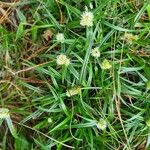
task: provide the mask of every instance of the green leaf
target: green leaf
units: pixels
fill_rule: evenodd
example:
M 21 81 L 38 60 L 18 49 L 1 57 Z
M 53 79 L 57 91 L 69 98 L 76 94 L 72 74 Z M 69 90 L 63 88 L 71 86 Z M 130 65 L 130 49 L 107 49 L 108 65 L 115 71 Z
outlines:
M 136 16 L 134 20 L 135 23 L 137 23 L 143 14 L 146 9 L 147 9 L 148 3 L 144 4 L 144 5 L 141 9 Z
M 86 39 L 86 44 L 84 48 L 86 52 L 84 59 L 84 60 L 81 71 L 80 76 L 80 82 L 82 82 L 82 80 L 86 80 L 86 71 L 88 63 L 90 56 L 90 55 L 92 48 L 95 36 L 98 30 L 99 26 L 99 25 L 98 23 L 94 31 L 94 32 L 90 30 L 89 30 L 87 34 L 88 34 L 87 41 Z
M 29 144 L 27 140 L 22 136 L 19 136 L 19 137 L 15 139 L 15 150 L 29 150 L 30 148 L 29 149 Z
M 14 138 L 18 138 L 17 134 L 12 122 L 11 118 L 10 117 L 5 119 L 7 123 L 9 130 L 13 136 Z
M 131 72 L 135 72 L 140 70 L 144 68 L 144 66 L 140 66 L 142 67 L 121 67 L 121 71 L 120 72 L 121 74 Z
M 18 29 L 16 35 L 16 40 L 17 40 L 22 37 L 24 29 L 24 27 L 23 23 L 20 23 L 18 27 Z
M 149 4 L 146 9 L 147 9 L 148 16 L 149 18 L 149 22 L 150 20 L 150 4 Z
M 20 20 L 20 22 L 25 23 L 26 23 L 26 18 L 22 11 L 21 11 L 17 9 L 16 11 L 18 16 Z

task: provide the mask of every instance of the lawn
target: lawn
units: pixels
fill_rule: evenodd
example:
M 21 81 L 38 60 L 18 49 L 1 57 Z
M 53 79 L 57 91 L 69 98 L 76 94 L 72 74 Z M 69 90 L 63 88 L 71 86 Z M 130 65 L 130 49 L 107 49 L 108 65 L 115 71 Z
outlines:
M 150 150 L 150 0 L 140 0 L 2 0 L 0 3 L 0 149 L 5 150 L 66 150 L 70 149 L 81 150 Z

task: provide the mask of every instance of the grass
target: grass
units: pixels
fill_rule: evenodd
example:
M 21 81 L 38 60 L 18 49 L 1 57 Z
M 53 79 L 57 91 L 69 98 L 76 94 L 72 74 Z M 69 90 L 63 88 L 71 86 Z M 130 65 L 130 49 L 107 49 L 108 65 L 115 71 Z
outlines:
M 0 111 L 0 149 L 19 150 L 32 150 L 36 149 L 43 150 L 55 149 L 59 150 L 63 149 L 108 150 L 139 150 L 150 149 L 150 67 L 150 1 L 138 0 L 42 0 L 14 0 L 14 2 L 10 1 L 0 1 L 0 59 L 0 90 L 1 108 L 7 108 L 10 112 L 4 117 Z M 84 27 L 80 25 L 81 15 L 84 10 L 86 5 L 94 16 L 93 27 Z M 56 64 L 57 55 L 64 53 L 71 61 L 70 65 L 66 66 L 60 66 Z M 99 59 L 91 56 L 91 52 L 94 47 L 99 47 L 100 55 Z M 79 88 L 78 94 L 67 97 L 66 92 L 73 88 Z M 56 39 L 56 33 L 63 33 L 65 37 L 64 43 L 59 43 Z M 111 68 L 107 69 L 102 69 L 102 64 L 105 59 L 109 61 Z M 102 129 L 97 125 L 102 120 L 108 125 Z M 132 38 L 123 39 L 124 34 L 130 34 Z M 137 34 L 138 40 L 133 39 Z

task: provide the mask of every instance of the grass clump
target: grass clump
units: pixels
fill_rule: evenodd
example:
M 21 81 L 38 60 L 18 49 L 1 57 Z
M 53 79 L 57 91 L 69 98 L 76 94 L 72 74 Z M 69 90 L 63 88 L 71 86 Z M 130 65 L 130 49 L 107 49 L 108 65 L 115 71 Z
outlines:
M 149 38 L 150 20 L 150 5 L 149 1 L 137 0 L 134 1 L 126 0 L 27 0 L 0 2 L 1 23 L 0 28 L 0 94 L 1 103 L 0 114 L 0 126 L 1 130 L 0 135 L 0 149 L 21 150 L 39 149 L 43 150 L 56 149 L 90 149 L 111 150 L 115 149 L 124 150 L 132 150 L 149 149 L 150 141 L 149 131 L 150 123 L 150 103 L 149 83 L 150 81 L 150 42 Z

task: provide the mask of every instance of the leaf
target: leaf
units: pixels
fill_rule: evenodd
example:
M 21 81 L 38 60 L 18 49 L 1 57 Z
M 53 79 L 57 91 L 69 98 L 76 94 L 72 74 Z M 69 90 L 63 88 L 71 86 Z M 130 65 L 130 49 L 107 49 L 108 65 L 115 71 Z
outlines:
M 35 42 L 37 38 L 38 28 L 33 28 L 32 31 L 32 41 Z
M 66 124 L 70 119 L 70 117 L 68 117 L 65 119 L 51 130 L 50 132 L 54 132 L 53 131 L 61 129 L 62 126 L 66 125 Z
M 87 38 L 85 47 L 83 48 L 86 50 L 86 54 L 85 55 L 84 60 L 81 71 L 80 76 L 80 82 L 82 82 L 83 78 L 85 80 L 86 75 L 86 71 L 89 59 L 90 55 L 94 40 L 96 34 L 99 28 L 98 29 L 99 25 L 98 23 L 97 25 L 94 32 L 90 31 L 87 33 L 89 34 Z
M 72 6 L 61 0 L 61 2 L 60 3 L 65 6 L 66 6 L 66 8 L 70 10 L 72 12 L 77 16 L 79 17 L 81 15 L 81 11 L 75 7 Z
M 121 69 L 120 74 L 125 73 L 131 72 L 135 72 L 140 70 L 144 68 L 144 66 L 140 66 L 142 67 L 121 67 Z
M 18 27 L 18 29 L 16 35 L 16 40 L 18 40 L 21 36 L 22 38 L 24 27 L 23 23 L 20 23 Z
M 11 118 L 9 117 L 10 118 L 6 118 L 6 121 L 9 129 L 14 138 L 18 138 L 17 134 L 12 122 Z
M 29 144 L 27 140 L 22 136 L 19 136 L 19 137 L 15 139 L 15 150 L 29 150 L 30 148 L 29 149 Z
M 112 24 L 106 21 L 104 21 L 104 24 L 107 26 L 119 31 L 126 32 L 137 32 L 137 31 L 137 30 L 132 30 L 120 27 Z M 138 33 L 140 31 L 144 31 L 142 30 L 143 29 L 139 30 L 138 29 Z
M 41 150 L 50 150 L 50 148 L 44 144 L 38 141 L 37 139 L 33 138 L 35 142 L 35 143 L 41 147 Z
M 96 126 L 96 121 L 90 121 L 92 122 L 78 124 L 74 125 L 72 125 L 72 128 L 84 128 Z
M 135 23 L 137 23 L 143 14 L 146 9 L 147 9 L 148 3 L 146 3 L 141 9 L 136 16 L 134 20 Z
M 150 21 L 150 4 L 149 4 L 146 9 L 147 9 L 147 11 L 149 19 Z
M 70 72 L 70 74 L 71 72 L 78 81 L 79 79 L 79 74 L 77 70 L 76 70 L 71 64 L 68 68 Z
M 23 13 L 19 10 L 17 9 L 16 11 L 18 16 L 20 20 L 20 22 L 25 23 L 26 23 L 26 18 Z

